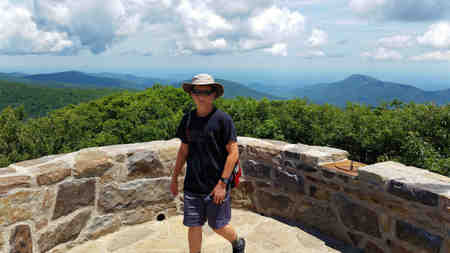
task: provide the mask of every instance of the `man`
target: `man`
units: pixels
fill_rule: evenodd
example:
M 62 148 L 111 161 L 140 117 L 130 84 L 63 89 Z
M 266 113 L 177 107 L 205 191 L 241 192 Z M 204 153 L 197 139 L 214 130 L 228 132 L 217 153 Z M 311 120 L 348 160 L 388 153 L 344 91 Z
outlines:
M 187 161 L 186 175 L 184 181 L 184 215 L 183 224 L 188 227 L 188 238 L 190 253 L 199 253 L 201 249 L 202 235 L 202 226 L 208 219 L 208 224 L 213 230 L 231 243 L 233 248 L 233 253 L 244 253 L 245 240 L 238 237 L 236 232 L 229 223 L 231 218 L 230 177 L 239 157 L 236 133 L 233 121 L 229 115 L 222 111 L 217 109 L 213 103 L 215 99 L 223 95 L 224 89 L 222 85 L 218 83 L 208 74 L 200 74 L 193 77 L 192 82 L 183 84 L 184 91 L 190 94 L 196 105 L 196 109 L 184 115 L 177 130 L 176 137 L 180 138 L 182 142 L 179 148 L 174 172 L 172 176 L 171 191 L 175 197 L 178 193 L 178 176 L 185 162 Z

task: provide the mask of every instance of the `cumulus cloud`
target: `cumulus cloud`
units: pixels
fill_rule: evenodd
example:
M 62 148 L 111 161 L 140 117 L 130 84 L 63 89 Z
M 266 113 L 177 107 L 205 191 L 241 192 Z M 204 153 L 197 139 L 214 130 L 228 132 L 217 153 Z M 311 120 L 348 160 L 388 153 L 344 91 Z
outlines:
M 440 19 L 450 12 L 450 2 L 447 0 L 373 0 L 350 0 L 349 5 L 353 12 L 362 17 L 377 18 L 382 19 L 406 21 L 414 21 L 435 20 Z
M 423 36 L 419 36 L 417 39 L 418 42 L 423 45 L 430 46 L 436 48 L 450 48 L 450 22 L 442 22 L 431 25 L 428 30 Z
M 328 40 L 328 36 L 326 32 L 318 29 L 313 29 L 311 36 L 310 36 L 306 42 L 307 45 L 311 47 L 317 47 L 322 46 L 326 44 Z
M 181 41 L 177 42 L 177 50 L 176 55 L 185 54 L 190 54 L 211 55 L 221 53 L 229 52 L 228 45 L 227 41 L 223 38 L 218 39 L 214 40 L 210 40 L 203 38 L 193 38 L 193 39 L 181 42 Z
M 227 19 L 231 19 L 243 17 L 250 17 L 252 12 L 256 12 L 258 13 L 262 11 L 262 10 L 271 6 L 274 4 L 274 0 L 266 0 L 248 1 L 250 0 L 234 1 L 231 5 L 229 0 L 217 0 L 213 1 L 202 1 L 205 2 L 213 9 L 214 9 L 217 14 Z M 197 3 L 199 2 L 194 2 Z
M 320 50 L 310 50 L 312 51 L 302 52 L 297 54 L 297 56 L 307 59 L 310 59 L 323 57 L 327 57 L 326 53 Z
M 255 35 L 260 37 L 268 35 L 275 37 L 283 37 L 301 31 L 304 27 L 305 19 L 300 13 L 296 12 L 292 12 L 288 9 L 285 8 L 281 9 L 277 7 L 273 6 L 266 9 L 258 15 L 251 17 L 249 23 L 250 21 L 251 32 Z
M 203 2 L 199 1 L 194 5 L 190 1 L 186 0 L 182 0 L 180 4 L 176 9 L 176 11 L 181 19 L 185 29 L 186 29 L 189 36 L 198 37 L 207 37 L 212 34 L 216 32 L 226 32 L 232 30 L 232 25 L 225 19 L 216 13 L 211 9 Z
M 205 4 L 204 2 L 198 1 L 194 4 L 187 0 L 183 0 L 176 9 L 176 12 L 181 20 L 181 24 L 183 25 L 185 33 L 184 39 L 181 39 L 176 42 L 177 48 L 177 52 L 183 54 L 190 54 L 195 53 L 208 55 L 209 54 L 214 54 L 227 49 L 227 41 L 223 38 L 216 38 L 217 35 L 231 32 L 233 29 L 233 25 L 224 18 L 216 13 Z
M 399 60 L 403 59 L 403 56 L 398 52 L 394 50 L 387 49 L 382 47 L 378 48 L 375 51 L 371 52 L 363 52 L 361 55 L 361 56 L 372 59 L 377 60 L 382 60 L 387 61 L 391 60 L 392 61 Z
M 386 3 L 386 0 L 351 0 L 349 4 L 350 8 L 355 12 L 359 14 L 366 14 L 370 12 L 373 12 L 387 4 Z
M 90 50 L 94 53 L 101 53 L 114 44 L 137 30 L 139 22 L 137 13 L 129 13 L 131 5 L 125 5 L 138 0 L 110 0 L 107 5 L 103 1 L 81 0 L 74 1 L 66 0 L 43 0 L 37 1 L 29 0 L 19 1 L 8 0 L 0 2 L 0 30 L 1 38 L 0 51 L 4 54 L 72 54 L 84 49 Z
M 450 61 L 450 50 L 446 51 L 437 51 L 431 52 L 416 56 L 411 57 L 410 59 L 414 61 Z
M 408 35 L 395 35 L 397 36 L 386 37 L 379 39 L 377 43 L 379 47 L 392 48 L 401 48 L 410 47 L 414 45 L 414 41 L 412 37 Z
M 275 55 L 284 55 L 288 53 L 286 47 L 281 46 L 287 43 L 287 39 L 294 36 L 303 31 L 305 23 L 305 18 L 298 12 L 287 9 L 274 6 L 270 6 L 266 8 L 256 8 L 253 10 L 248 9 L 244 16 L 236 17 L 232 15 L 227 10 L 226 15 L 231 17 L 227 19 L 219 15 L 223 10 L 218 9 L 214 3 L 206 4 L 199 4 L 194 8 L 203 8 L 203 12 L 211 11 L 210 18 L 214 17 L 218 25 L 201 29 L 207 22 L 204 20 L 195 25 L 194 22 L 186 22 L 185 12 L 180 10 L 179 14 L 182 18 L 184 28 L 187 32 L 187 36 L 179 37 L 177 41 L 177 54 L 210 54 L 236 52 L 244 52 L 258 50 L 262 49 Z M 239 8 L 237 12 L 244 13 L 243 9 Z M 246 1 L 247 4 L 252 1 Z M 247 19 L 245 15 L 249 15 Z
M 45 54 L 61 52 L 76 46 L 81 42 L 69 39 L 69 35 L 65 32 L 58 32 L 41 30 L 33 20 L 32 13 L 24 6 L 14 6 L 6 2 L 0 2 L 0 53 L 13 55 L 26 53 L 33 54 Z
M 95 53 L 101 53 L 111 46 L 114 42 L 120 39 L 127 35 L 122 31 L 127 30 L 124 26 L 129 22 L 121 22 L 125 18 L 126 12 L 123 3 L 119 0 L 110 0 L 107 5 L 99 1 L 83 0 L 74 1 L 66 0 L 42 0 L 40 1 L 34 1 L 33 15 L 37 26 L 43 30 L 48 30 L 66 33 L 69 35 L 70 40 L 80 42 L 73 50 L 87 49 Z
M 95 54 L 101 53 L 128 38 L 143 32 L 165 39 L 165 47 L 172 47 L 176 54 L 205 54 L 228 53 L 278 48 L 274 45 L 286 44 L 288 39 L 304 31 L 305 17 L 297 11 L 275 5 L 273 0 L 244 0 L 231 4 L 225 0 L 208 1 L 202 0 L 109 0 L 107 5 L 103 0 L 22 0 L 21 4 L 13 0 L 7 0 L 0 3 L 0 53 L 7 54 L 64 54 L 75 54 L 82 50 L 88 50 Z
M 270 53 L 275 56 L 286 56 L 288 55 L 287 50 L 287 45 L 284 43 L 276 43 L 278 44 L 274 44 L 271 48 L 268 48 L 264 49 L 264 51 Z

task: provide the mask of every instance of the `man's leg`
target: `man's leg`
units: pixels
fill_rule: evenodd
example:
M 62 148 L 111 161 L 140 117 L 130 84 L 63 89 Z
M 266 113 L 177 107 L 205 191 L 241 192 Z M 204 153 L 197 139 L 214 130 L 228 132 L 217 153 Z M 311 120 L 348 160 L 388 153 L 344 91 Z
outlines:
M 213 229 L 214 231 L 215 232 L 223 237 L 231 243 L 237 239 L 237 234 L 233 227 L 229 224 L 226 225 L 218 229 Z
M 200 253 L 202 240 L 202 227 L 206 220 L 206 216 L 204 202 L 204 197 L 198 196 L 188 192 L 184 192 L 184 213 L 183 224 L 188 227 L 188 238 L 190 253 Z
M 231 243 L 233 249 L 233 253 L 244 253 L 245 251 L 245 239 L 243 238 L 239 238 L 233 227 L 229 224 L 217 229 L 213 229 L 214 231 L 215 232 L 223 237 Z
M 190 253 L 200 253 L 201 249 L 202 237 L 202 226 L 195 226 L 193 227 L 189 227 L 188 232 L 188 238 Z
M 212 202 L 207 205 L 208 224 L 215 232 L 223 237 L 231 243 L 233 248 L 233 252 L 243 253 L 245 250 L 245 239 L 238 237 L 238 236 L 235 230 L 229 223 L 231 219 L 231 201 L 230 194 L 228 191 L 223 203 L 218 205 Z

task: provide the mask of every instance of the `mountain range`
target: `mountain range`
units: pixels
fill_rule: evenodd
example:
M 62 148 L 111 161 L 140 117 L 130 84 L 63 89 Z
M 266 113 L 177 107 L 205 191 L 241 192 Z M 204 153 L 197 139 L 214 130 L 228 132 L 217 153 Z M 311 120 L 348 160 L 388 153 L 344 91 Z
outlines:
M 84 102 L 93 100 L 122 91 L 123 90 L 104 88 L 92 88 L 88 89 L 84 88 L 75 88 L 69 87 L 63 88 L 54 88 L 41 85 L 18 83 L 6 80 L 0 80 L 0 113 L 5 108 L 9 106 L 14 107 L 24 105 L 24 110 L 26 117 L 41 117 L 54 110 L 71 104 L 75 105 Z
M 340 106 L 344 106 L 347 101 L 355 102 L 375 106 L 383 102 L 388 102 L 396 99 L 406 103 L 410 102 L 421 103 L 433 102 L 439 105 L 450 103 L 450 89 L 435 91 L 427 91 L 408 85 L 390 82 L 384 82 L 368 76 L 355 74 L 341 81 L 330 83 L 318 84 L 310 86 L 299 88 L 292 90 L 293 96 L 301 98 L 307 98 L 312 102 L 321 104 L 326 103 Z
M 326 103 L 344 107 L 348 101 L 370 105 L 377 105 L 383 102 L 388 102 L 395 99 L 405 102 L 425 103 L 429 102 L 433 102 L 439 105 L 450 103 L 450 89 L 435 91 L 426 91 L 410 85 L 382 81 L 366 75 L 354 74 L 343 80 L 331 83 L 324 83 L 301 87 L 288 87 L 258 83 L 243 84 L 225 79 L 216 79 L 216 81 L 224 85 L 225 89 L 224 98 L 232 98 L 237 96 L 248 97 L 259 99 L 265 97 L 272 100 L 277 100 L 297 98 L 307 98 L 310 102 L 321 104 Z M 68 71 L 64 72 L 30 75 L 18 72 L 12 73 L 0 73 L 0 80 L 6 80 L 30 84 L 43 85 L 50 87 L 91 88 L 113 88 L 135 90 L 143 90 L 152 86 L 157 83 L 165 85 L 171 85 L 175 87 L 180 87 L 184 80 L 170 80 L 152 77 L 141 77 L 129 74 L 121 74 L 105 72 L 101 73 L 87 73 L 76 71 Z
M 156 83 L 160 83 L 165 84 L 169 82 L 168 80 L 153 78 L 145 78 L 127 74 L 120 74 L 104 72 L 105 73 L 86 73 L 78 71 L 64 71 L 66 72 L 61 72 L 30 75 L 16 72 L 14 73 L 0 73 L 0 80 L 4 80 L 29 84 L 43 85 L 48 87 L 59 88 L 64 88 L 68 87 L 73 88 L 114 88 L 136 90 L 143 90 L 152 86 Z
M 263 92 L 258 91 L 255 89 L 250 88 L 243 84 L 228 80 L 222 79 L 215 79 L 215 81 L 223 85 L 225 91 L 223 97 L 226 98 L 233 98 L 238 96 L 247 97 L 251 97 L 257 99 L 261 99 L 265 97 L 266 98 L 272 100 L 280 100 L 284 98 L 280 97 Z M 188 82 L 191 80 L 183 80 L 185 81 L 177 82 L 174 86 L 177 88 L 181 88 L 183 82 Z
M 87 73 L 76 71 L 68 71 L 63 72 L 29 75 L 18 73 L 0 73 L 0 80 L 12 81 L 30 84 L 44 85 L 55 88 L 61 87 L 82 88 L 113 88 L 137 90 L 144 90 L 151 87 L 157 83 L 165 85 L 171 85 L 175 87 L 181 87 L 183 81 L 177 80 L 169 80 L 157 78 L 145 77 L 140 77 L 129 74 L 120 74 L 104 72 L 105 73 Z M 259 99 L 266 97 L 269 99 L 282 99 L 276 96 L 248 88 L 244 85 L 239 83 L 221 79 L 217 79 L 216 81 L 224 85 L 226 89 L 224 96 L 226 98 L 230 98 L 238 96 L 249 97 Z

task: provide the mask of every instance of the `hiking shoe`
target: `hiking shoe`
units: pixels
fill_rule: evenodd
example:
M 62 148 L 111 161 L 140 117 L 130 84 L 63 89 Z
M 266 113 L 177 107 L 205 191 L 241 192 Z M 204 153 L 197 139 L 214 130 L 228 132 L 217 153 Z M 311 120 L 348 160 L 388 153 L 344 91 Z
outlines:
M 240 238 L 236 240 L 238 241 L 234 243 L 233 248 L 233 253 L 245 253 L 245 240 L 244 238 Z

